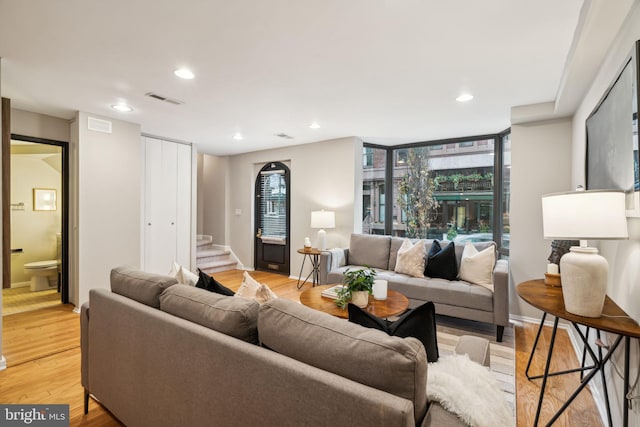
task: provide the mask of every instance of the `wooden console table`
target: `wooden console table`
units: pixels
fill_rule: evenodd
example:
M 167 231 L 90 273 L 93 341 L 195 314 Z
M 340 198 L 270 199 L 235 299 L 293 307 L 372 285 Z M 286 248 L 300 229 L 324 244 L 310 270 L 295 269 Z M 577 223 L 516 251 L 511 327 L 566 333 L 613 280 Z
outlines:
M 529 359 L 526 370 L 528 380 L 542 378 L 542 384 L 534 424 L 537 426 L 548 377 L 570 373 L 581 372 L 581 384 L 546 425 L 551 426 L 595 375 L 600 372 L 604 390 L 609 425 L 613 426 L 611 415 L 604 367 L 611 358 L 623 338 L 625 339 L 624 360 L 624 397 L 629 391 L 629 362 L 630 342 L 631 338 L 640 338 L 640 326 L 632 319 L 614 302 L 607 295 L 603 309 L 603 317 L 597 318 L 582 317 L 565 311 L 563 296 L 561 287 L 552 287 L 545 285 L 543 280 L 534 280 L 520 283 L 516 289 L 519 296 L 528 303 L 544 312 L 540 324 Z M 565 371 L 549 373 L 550 362 L 552 357 L 558 323 L 559 319 L 565 319 L 571 323 L 584 343 L 582 367 Z M 536 376 L 529 376 L 529 369 L 547 314 L 555 317 L 544 373 Z M 589 328 L 596 329 L 598 340 L 602 331 L 619 335 L 603 357 L 603 348 L 599 346 L 597 350 L 597 356 L 588 343 Z M 629 404 L 625 396 L 623 420 L 623 426 L 628 427 L 628 418 Z M 593 366 L 585 366 L 585 359 L 587 352 L 593 362 Z M 579 329 L 579 325 L 586 327 L 586 334 Z M 583 378 L 582 375 L 588 371 Z

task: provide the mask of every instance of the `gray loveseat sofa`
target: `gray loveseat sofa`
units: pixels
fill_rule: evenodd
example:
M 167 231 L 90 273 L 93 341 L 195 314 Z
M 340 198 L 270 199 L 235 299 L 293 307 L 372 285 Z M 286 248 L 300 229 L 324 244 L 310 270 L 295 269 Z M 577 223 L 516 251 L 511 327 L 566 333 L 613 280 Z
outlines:
M 464 426 L 460 420 L 436 403 L 429 404 L 426 397 L 427 365 L 425 349 L 417 339 L 393 337 L 379 331 L 362 327 L 281 298 L 260 306 L 253 300 L 223 296 L 190 286 L 177 284 L 173 278 L 140 272 L 129 268 L 116 268 L 111 273 L 111 290 L 90 290 L 90 300 L 81 309 L 82 384 L 85 389 L 85 414 L 88 410 L 90 394 L 127 426 L 344 426 Z M 457 350 L 488 366 L 488 340 L 462 336 Z
M 320 262 L 320 283 L 326 284 L 335 283 L 342 283 L 344 272 L 348 269 L 362 268 L 366 266 L 374 268 L 377 272 L 376 278 L 388 280 L 388 288 L 400 292 L 408 298 L 412 308 L 429 301 L 433 302 L 436 308 L 436 313 L 454 317 L 495 324 L 497 341 L 501 343 L 505 325 L 509 324 L 508 297 L 508 260 L 498 259 L 493 270 L 494 292 L 481 286 L 460 280 L 453 281 L 425 277 L 419 278 L 394 272 L 398 250 L 405 238 L 375 235 L 351 234 L 350 247 L 344 250 L 345 265 L 337 265 L 328 253 L 322 254 Z M 456 242 L 454 247 L 459 268 L 464 245 Z M 473 243 L 479 251 L 491 246 L 496 247 L 494 242 Z M 425 253 L 429 252 L 433 240 L 425 240 Z

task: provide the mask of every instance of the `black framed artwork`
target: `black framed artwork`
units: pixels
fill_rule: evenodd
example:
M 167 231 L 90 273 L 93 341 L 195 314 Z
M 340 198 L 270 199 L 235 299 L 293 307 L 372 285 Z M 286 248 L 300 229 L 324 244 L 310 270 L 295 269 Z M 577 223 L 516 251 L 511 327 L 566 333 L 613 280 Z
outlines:
M 638 137 L 638 120 L 639 79 L 640 41 L 636 41 L 631 51 L 627 56 L 618 74 L 586 121 L 586 179 L 587 189 L 610 189 L 623 190 L 627 195 L 626 202 L 627 216 L 640 216 L 640 183 Z

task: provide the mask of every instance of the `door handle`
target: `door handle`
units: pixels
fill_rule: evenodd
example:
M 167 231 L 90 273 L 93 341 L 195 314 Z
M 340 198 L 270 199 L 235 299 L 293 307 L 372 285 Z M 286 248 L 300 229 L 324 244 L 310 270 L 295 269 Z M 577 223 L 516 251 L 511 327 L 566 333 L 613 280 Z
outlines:
M 260 228 L 258 228 L 258 230 L 256 234 L 256 236 L 257 238 L 261 238 L 262 236 L 262 229 Z

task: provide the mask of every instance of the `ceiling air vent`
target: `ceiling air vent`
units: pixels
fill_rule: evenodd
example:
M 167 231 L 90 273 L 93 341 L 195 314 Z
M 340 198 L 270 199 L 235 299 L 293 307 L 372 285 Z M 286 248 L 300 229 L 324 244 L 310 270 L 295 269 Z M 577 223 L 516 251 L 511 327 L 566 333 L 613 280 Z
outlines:
M 292 139 L 295 138 L 287 134 L 283 133 L 277 133 L 279 134 L 275 134 L 275 136 L 286 139 Z
M 110 121 L 100 119 L 88 116 L 88 129 L 91 130 L 106 133 L 112 133 L 112 122 Z
M 164 102 L 166 102 L 175 105 L 180 105 L 184 104 L 184 102 L 179 100 L 170 98 L 153 92 L 149 92 L 144 95 Z

